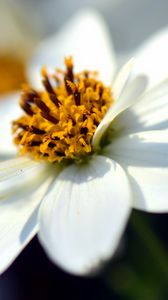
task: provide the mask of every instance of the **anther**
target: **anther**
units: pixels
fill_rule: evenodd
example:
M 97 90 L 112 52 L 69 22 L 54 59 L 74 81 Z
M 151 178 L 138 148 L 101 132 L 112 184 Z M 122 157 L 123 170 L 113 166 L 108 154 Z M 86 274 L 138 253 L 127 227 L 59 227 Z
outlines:
M 72 82 L 74 81 L 73 66 L 72 59 L 71 55 L 69 58 L 65 58 L 65 62 L 67 69 L 66 76 L 65 74 L 66 80 L 68 80 Z
M 39 146 L 41 143 L 41 141 L 32 141 L 28 143 L 28 145 L 33 147 L 34 146 Z
M 42 130 L 34 126 L 28 127 L 30 126 L 21 123 L 13 122 L 13 125 L 17 125 L 18 127 L 24 129 L 25 131 L 29 131 L 30 132 L 38 135 L 42 135 L 46 133 L 46 131 L 44 130 Z
M 34 113 L 32 109 L 31 103 L 35 102 L 34 101 L 34 97 L 36 96 L 36 98 L 38 94 L 33 90 L 31 89 L 29 89 L 23 93 L 21 97 L 20 104 L 20 105 L 25 112 L 29 115 L 32 116 Z
M 31 108 L 31 105 L 27 102 L 22 101 L 22 100 L 21 98 L 20 105 L 21 107 L 28 115 L 33 116 L 34 113 Z
M 53 87 L 52 87 L 50 82 L 49 81 L 48 77 L 46 75 L 42 81 L 43 84 L 45 88 L 48 93 L 54 94 L 54 92 Z
M 68 94 L 68 95 L 72 95 L 73 93 L 73 91 L 70 85 L 68 84 L 69 78 L 68 79 L 65 75 L 64 80 L 64 82 L 66 90 Z
M 103 93 L 103 89 L 100 85 L 99 90 L 99 97 L 101 98 Z
M 73 82 L 74 80 L 73 69 L 69 67 L 67 71 L 67 72 L 66 76 L 69 81 Z
M 51 142 L 48 144 L 48 147 L 53 148 L 56 146 L 55 143 Z
M 57 97 L 56 94 L 49 94 L 49 96 L 52 102 L 58 107 L 59 107 L 61 103 Z
M 87 127 L 83 127 L 80 129 L 80 133 L 83 134 L 87 134 L 88 132 L 88 128 Z
M 80 104 L 80 93 L 76 87 L 74 94 L 75 103 L 78 107 Z
M 21 123 L 15 122 L 13 122 L 13 126 L 14 125 L 20 126 L 18 127 L 21 128 L 25 130 L 25 131 L 29 131 L 29 126 Z
M 41 129 L 34 127 L 36 126 L 31 126 L 30 131 L 31 129 L 31 132 L 38 135 L 42 135 L 46 133 L 46 131 L 45 130 L 41 130 Z
M 55 151 L 55 154 L 58 156 L 63 157 L 65 154 L 59 151 Z
M 37 98 L 35 98 L 34 101 L 36 105 L 40 108 L 42 112 L 44 112 L 48 114 L 50 113 L 50 109 L 48 107 L 41 99 Z
M 48 113 L 44 111 L 42 111 L 41 114 L 42 117 L 54 124 L 57 124 L 59 122 L 56 118 L 52 116 Z
M 44 78 L 42 81 L 43 84 L 46 90 L 49 94 L 49 96 L 52 102 L 58 107 L 59 107 L 60 102 L 57 97 L 55 92 L 47 76 L 46 75 L 44 76 L 43 74 Z

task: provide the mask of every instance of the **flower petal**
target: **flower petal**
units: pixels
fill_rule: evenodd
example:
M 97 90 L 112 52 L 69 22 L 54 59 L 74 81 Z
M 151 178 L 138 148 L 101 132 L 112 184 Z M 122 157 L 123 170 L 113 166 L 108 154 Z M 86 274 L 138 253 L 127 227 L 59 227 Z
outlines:
M 55 67 L 63 67 L 64 56 L 73 55 L 75 66 L 75 70 L 78 72 L 84 69 L 95 70 L 99 71 L 101 78 L 109 83 L 111 82 L 115 69 L 115 62 L 114 53 L 111 45 L 110 36 L 103 20 L 97 12 L 93 10 L 82 10 L 73 17 L 62 29 L 62 30 L 44 41 L 39 47 L 33 57 L 30 63 L 30 67 L 28 71 L 28 76 L 31 83 L 37 87 L 41 87 L 41 83 L 40 70 L 42 65 L 45 65 L 53 71 Z
M 113 254 L 117 246 L 125 227 L 130 211 L 130 192 L 127 178 L 121 167 L 115 162 L 102 156 L 97 156 L 86 164 L 77 165 L 75 164 L 68 167 L 60 174 L 42 203 L 39 217 L 40 227 L 39 238 L 47 253 L 52 260 L 70 273 L 79 274 L 84 274 L 94 270 L 102 262 Z
M 10 193 L 11 195 L 18 188 L 20 188 L 20 183 L 21 181 L 24 186 L 24 190 L 25 192 L 25 188 L 29 188 L 31 186 L 35 183 L 36 183 L 36 177 L 42 177 L 43 173 L 46 174 L 46 171 L 50 168 L 47 164 L 39 162 L 36 162 L 26 157 L 21 157 L 19 158 L 13 159 L 5 161 L 0 163 L 0 194 L 1 198 L 5 193 L 5 195 Z
M 168 212 L 168 184 L 167 186 L 168 178 L 168 131 L 152 131 L 150 132 L 141 132 L 133 134 L 119 138 L 113 139 L 113 142 L 106 149 L 104 154 L 111 158 L 116 160 L 125 170 L 129 176 L 130 181 L 132 190 L 134 195 L 134 200 L 133 207 L 147 211 L 152 212 Z
M 147 80 L 145 76 L 139 76 L 132 80 L 128 85 L 123 92 L 121 96 L 111 107 L 97 128 L 93 137 L 93 142 L 92 142 L 94 149 L 99 148 L 99 145 L 102 137 L 105 132 L 115 117 L 123 111 L 134 104 L 137 103 L 140 97 L 144 91 L 147 85 Z
M 116 101 L 120 96 L 127 81 L 132 70 L 133 66 L 134 59 L 133 58 L 129 60 L 121 69 L 115 80 L 114 80 L 112 92 L 113 96 L 113 97 Z
M 167 59 L 167 47 L 164 46 L 168 44 L 168 31 L 167 29 L 159 31 L 157 34 L 154 35 L 142 45 L 135 55 L 136 57 L 136 62 L 134 68 L 135 75 L 138 74 L 142 73 L 147 75 L 149 79 L 149 84 L 148 88 L 150 88 L 168 76 Z
M 19 93 L 11 93 L 0 97 L 0 117 L 1 121 L 0 138 L 0 158 L 11 156 L 16 154 L 16 148 L 13 144 L 12 140 L 11 127 L 11 122 L 21 115 L 21 110 L 18 104 L 19 97 Z
M 12 195 L 6 199 L 0 201 L 0 216 L 1 214 L 0 223 L 0 255 L 1 259 L 0 264 L 0 274 L 5 271 L 16 258 L 24 248 L 37 232 L 38 228 L 37 223 L 37 216 L 38 206 L 51 181 L 47 180 L 34 192 L 30 191 L 29 195 L 25 196 L 23 189 L 21 194 L 16 195 Z
M 113 129 L 117 132 L 123 135 L 130 133 L 141 131 L 160 130 L 168 129 L 168 79 L 166 79 L 160 83 L 155 87 L 146 93 L 137 104 L 121 114 L 117 116 L 112 125 Z

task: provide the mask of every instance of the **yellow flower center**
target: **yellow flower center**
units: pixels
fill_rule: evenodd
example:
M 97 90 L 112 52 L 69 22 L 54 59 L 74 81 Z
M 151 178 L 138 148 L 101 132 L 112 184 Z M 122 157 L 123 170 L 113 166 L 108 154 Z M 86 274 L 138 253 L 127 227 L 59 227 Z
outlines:
M 42 69 L 42 82 L 44 87 L 44 91 L 36 91 L 28 86 L 25 86 L 20 101 L 20 105 L 26 114 L 17 120 L 13 122 L 14 142 L 18 145 L 22 154 L 29 153 L 36 159 L 44 159 L 50 162 L 59 162 L 65 159 L 71 160 L 80 159 L 93 152 L 92 143 L 92 138 L 96 129 L 113 101 L 110 88 L 104 86 L 102 82 L 97 80 L 95 72 L 84 71 L 78 74 L 74 74 L 73 67 L 72 58 L 70 57 L 65 59 L 66 71 L 58 70 L 53 75 L 49 77 L 45 68 Z

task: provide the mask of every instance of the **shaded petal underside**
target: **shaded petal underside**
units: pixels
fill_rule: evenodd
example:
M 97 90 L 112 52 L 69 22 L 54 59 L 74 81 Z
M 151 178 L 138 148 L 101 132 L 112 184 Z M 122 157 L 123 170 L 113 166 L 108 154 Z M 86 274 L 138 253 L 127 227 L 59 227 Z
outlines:
M 146 77 L 142 76 L 139 76 L 134 79 L 126 86 L 119 99 L 116 100 L 112 105 L 97 128 L 93 137 L 93 139 L 92 143 L 94 148 L 99 148 L 101 140 L 101 139 L 108 128 L 115 118 L 124 111 L 138 102 L 139 99 L 145 90 L 147 85 L 147 81 Z
M 109 157 L 117 161 L 125 170 L 129 177 L 133 194 L 133 207 L 143 210 L 151 212 L 168 212 L 168 190 L 167 186 L 168 178 L 168 131 L 149 131 L 132 134 L 119 138 L 113 139 L 112 143 L 105 150 L 105 154 Z

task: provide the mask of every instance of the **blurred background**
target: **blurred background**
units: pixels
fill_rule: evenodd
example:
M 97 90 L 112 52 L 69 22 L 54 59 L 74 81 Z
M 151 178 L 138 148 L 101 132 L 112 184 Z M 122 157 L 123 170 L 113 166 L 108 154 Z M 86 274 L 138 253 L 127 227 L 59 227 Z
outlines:
M 53 299 L 103 299 L 154 300 L 168 300 L 168 257 L 167 253 L 168 239 L 167 235 L 168 219 L 167 214 L 150 214 L 134 211 L 129 222 L 117 253 L 113 260 L 107 264 L 99 275 L 89 278 L 82 278 L 70 275 L 65 273 L 49 262 L 36 238 L 32 241 L 14 263 L 0 278 L 0 300 Z M 81 1 L 73 0 L 69 1 L 61 0 L 0 0 L 0 100 L 5 93 L 20 89 L 22 83 L 26 80 L 25 67 L 38 43 L 44 38 L 57 32 L 66 21 L 71 18 L 73 14 L 83 7 L 92 7 L 97 9 L 104 17 L 109 28 L 118 57 L 127 57 L 146 39 L 154 32 L 168 25 L 168 1 L 162 0 L 99 0 Z
M 119 56 L 123 57 L 130 55 L 138 45 L 156 31 L 168 25 L 167 13 L 168 9 L 168 1 L 162 0 L 159 1 L 155 0 L 84 0 L 79 1 L 75 0 L 68 1 L 62 0 L 1 0 L 0 3 L 0 92 L 4 92 L 8 89 L 15 89 L 24 80 L 24 72 L 23 68 L 26 61 L 31 55 L 33 50 L 40 40 L 57 32 L 61 27 L 65 23 L 81 8 L 92 7 L 97 9 L 104 17 L 108 26 L 113 39 L 114 46 Z M 12 75 L 17 74 L 17 76 Z

